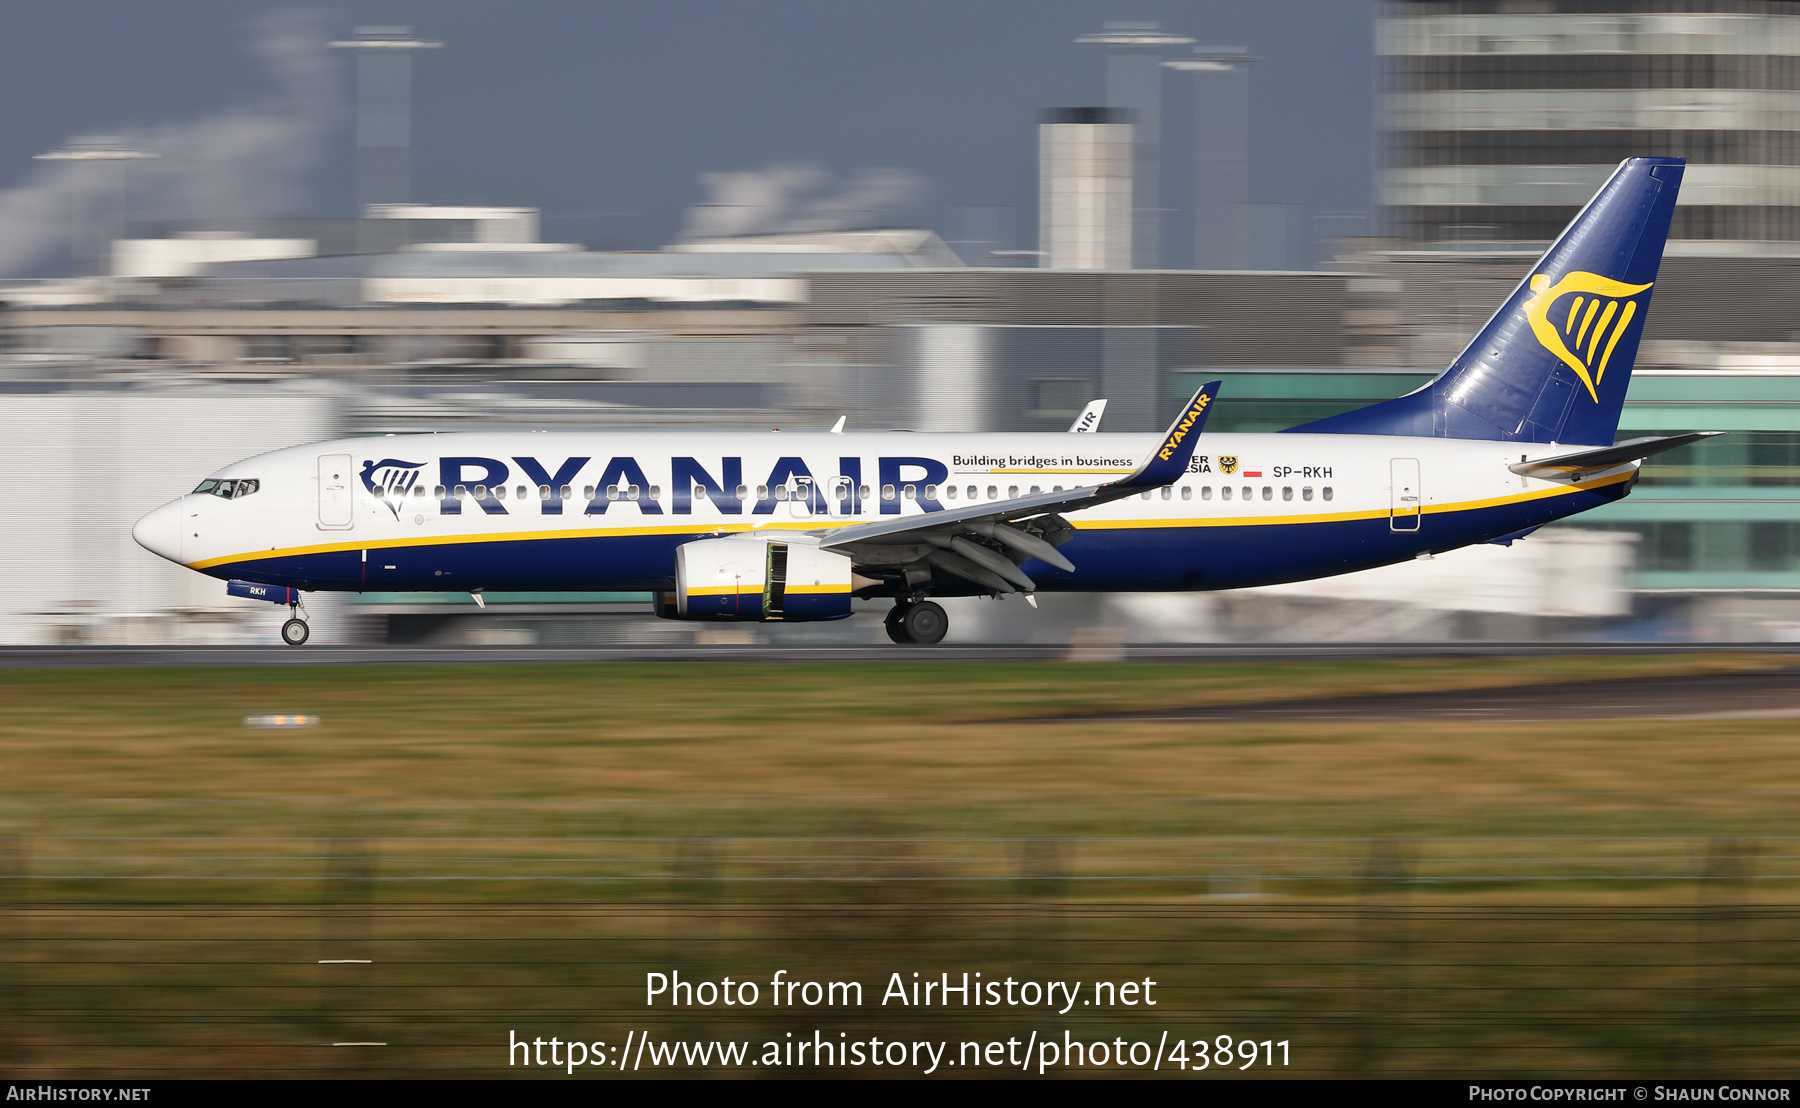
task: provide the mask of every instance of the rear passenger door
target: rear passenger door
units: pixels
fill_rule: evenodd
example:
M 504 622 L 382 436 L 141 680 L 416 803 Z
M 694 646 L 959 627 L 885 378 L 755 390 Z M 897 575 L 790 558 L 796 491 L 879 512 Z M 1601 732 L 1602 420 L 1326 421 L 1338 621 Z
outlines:
M 1422 510 L 1421 469 L 1419 460 L 1410 458 L 1391 458 L 1391 487 L 1390 530 L 1396 532 L 1415 532 L 1419 530 Z

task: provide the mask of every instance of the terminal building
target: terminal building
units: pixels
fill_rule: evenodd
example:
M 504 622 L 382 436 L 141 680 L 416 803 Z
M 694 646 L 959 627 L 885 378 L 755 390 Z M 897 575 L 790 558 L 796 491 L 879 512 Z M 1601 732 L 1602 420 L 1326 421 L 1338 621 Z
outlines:
M 1390 242 L 1345 260 L 1366 276 L 1394 345 L 1378 362 L 1435 371 L 1620 160 L 1631 155 L 1682 156 L 1690 161 L 1619 435 L 1628 436 L 1717 429 L 1731 433 L 1652 460 L 1630 499 L 1583 516 L 1578 527 L 1612 527 L 1641 536 L 1631 582 L 1648 612 L 1760 610 L 1774 624 L 1800 625 L 1800 611 L 1789 611 L 1800 588 L 1800 334 L 1790 306 L 1800 299 L 1800 4 L 1777 0 L 1542 0 L 1426 0 L 1383 4 L 1377 22 L 1383 150 L 1378 197 Z

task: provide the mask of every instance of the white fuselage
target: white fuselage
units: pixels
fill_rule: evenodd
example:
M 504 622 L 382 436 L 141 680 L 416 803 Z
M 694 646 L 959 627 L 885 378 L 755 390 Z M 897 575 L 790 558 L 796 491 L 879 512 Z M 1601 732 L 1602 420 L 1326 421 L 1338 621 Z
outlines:
M 1160 441 L 1154 434 L 596 432 L 489 432 L 350 438 L 273 451 L 224 467 L 211 479 L 256 482 L 256 491 L 233 498 L 192 493 L 148 516 L 138 531 L 158 553 L 208 574 L 311 588 L 400 590 L 656 588 L 673 574 L 672 547 L 695 538 L 750 531 L 808 532 L 1115 480 L 1132 471 Z M 1044 589 L 1226 588 L 1345 572 L 1506 535 L 1622 496 L 1636 464 L 1617 466 L 1578 483 L 1518 476 L 1508 464 L 1567 451 L 1554 444 L 1345 435 L 1208 433 L 1181 481 L 1067 516 L 1077 536 L 1066 550 L 1078 572 L 1046 577 Z

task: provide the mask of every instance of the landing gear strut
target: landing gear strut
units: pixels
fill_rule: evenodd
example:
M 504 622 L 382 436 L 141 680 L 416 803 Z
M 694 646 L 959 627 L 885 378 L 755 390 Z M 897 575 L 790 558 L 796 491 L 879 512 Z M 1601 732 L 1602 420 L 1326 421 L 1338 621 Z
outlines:
M 297 647 L 307 642 L 310 632 L 307 622 L 297 615 L 297 606 L 290 606 L 290 612 L 296 614 L 283 624 L 281 631 L 282 640 L 287 645 Z
M 900 600 L 885 618 L 885 628 L 890 640 L 896 643 L 929 645 L 940 642 L 946 635 L 948 624 L 946 613 L 939 605 L 928 601 L 913 602 Z

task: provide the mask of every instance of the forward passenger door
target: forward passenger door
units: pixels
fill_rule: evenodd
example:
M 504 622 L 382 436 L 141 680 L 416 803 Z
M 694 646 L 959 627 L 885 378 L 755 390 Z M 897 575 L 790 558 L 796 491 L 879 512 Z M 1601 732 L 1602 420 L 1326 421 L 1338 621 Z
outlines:
M 348 530 L 353 527 L 352 476 L 351 456 L 346 453 L 318 456 L 318 526 L 322 529 Z

